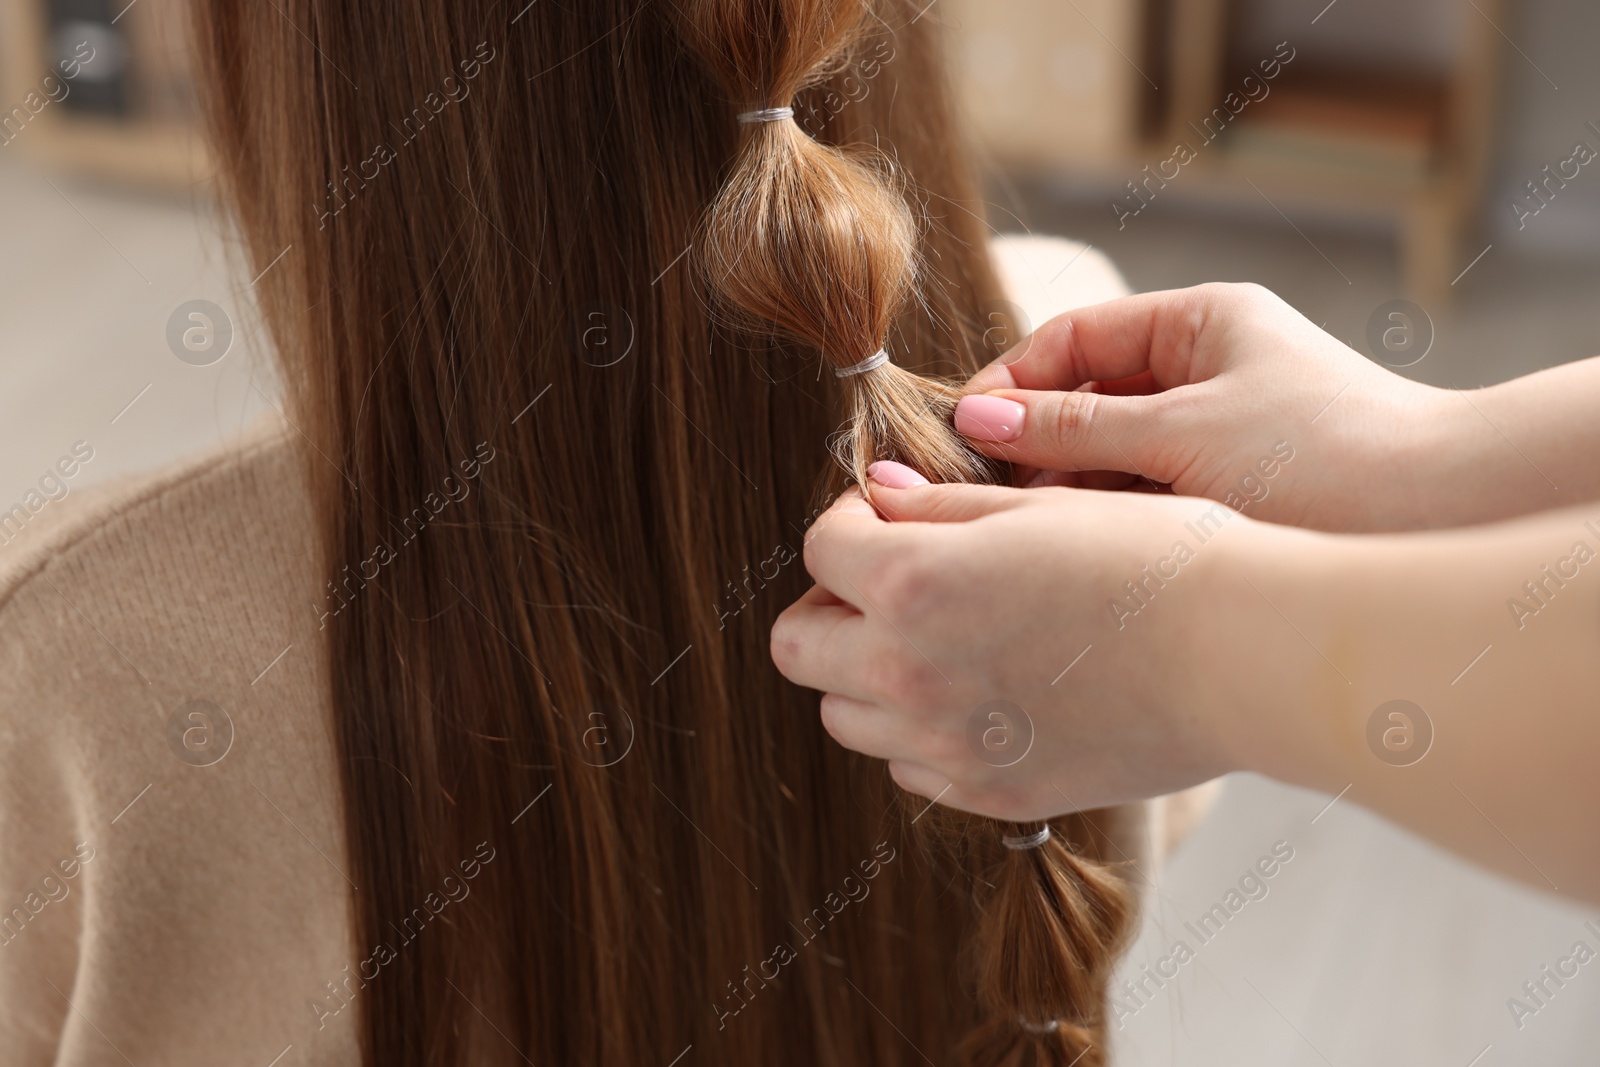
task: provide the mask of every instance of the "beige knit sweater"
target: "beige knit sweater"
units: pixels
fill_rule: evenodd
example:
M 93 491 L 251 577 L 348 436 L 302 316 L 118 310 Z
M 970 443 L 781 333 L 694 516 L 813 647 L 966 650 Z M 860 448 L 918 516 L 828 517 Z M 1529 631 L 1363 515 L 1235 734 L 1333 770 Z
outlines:
M 0 549 L 0 1058 L 5 1065 L 350 1065 L 357 1064 L 355 1010 L 316 1011 L 310 1003 L 336 1004 L 327 987 L 356 957 L 347 913 L 351 894 L 336 777 L 327 673 L 316 625 L 311 515 L 290 436 L 274 417 L 231 446 L 133 485 L 75 492 L 40 509 Z M 1012 239 L 997 246 L 1010 290 L 1035 324 L 1061 309 L 1119 295 L 1123 285 L 1107 263 L 1091 252 L 1061 271 L 1081 249 L 1063 242 Z M 1156 820 L 1156 852 L 1175 827 Z

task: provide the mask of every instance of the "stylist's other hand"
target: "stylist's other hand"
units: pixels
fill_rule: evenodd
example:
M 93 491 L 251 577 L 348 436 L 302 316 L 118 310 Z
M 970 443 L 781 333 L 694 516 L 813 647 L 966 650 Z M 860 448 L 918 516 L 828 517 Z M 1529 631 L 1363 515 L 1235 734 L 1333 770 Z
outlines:
M 1465 502 L 1441 499 L 1450 494 L 1486 497 L 1490 489 L 1471 476 L 1471 458 L 1453 437 L 1462 426 L 1463 411 L 1447 392 L 1412 382 L 1372 362 L 1318 328 L 1268 290 L 1249 284 L 1210 284 L 1125 298 L 1059 315 L 971 380 L 956 412 L 956 425 L 983 453 L 1046 472 L 1038 482 L 1071 483 L 1054 472 L 1121 472 L 1230 505 L 1258 519 L 1325 530 L 1373 531 L 1424 528 L 1458 518 Z
M 843 746 L 886 761 L 899 786 L 952 807 L 1022 822 L 1172 792 L 1236 769 L 1236 729 L 1225 714 L 1199 713 L 1197 693 L 1204 690 L 1186 633 L 1208 621 L 1208 561 L 1265 528 L 1214 502 L 1182 497 L 1049 487 L 1031 490 L 965 485 L 929 485 L 899 463 L 873 466 L 872 504 L 852 489 L 808 530 L 803 559 L 817 585 L 778 618 L 770 638 L 773 661 L 790 681 L 822 691 L 823 725 Z M 1130 596 L 1126 582 L 1142 583 L 1143 600 Z

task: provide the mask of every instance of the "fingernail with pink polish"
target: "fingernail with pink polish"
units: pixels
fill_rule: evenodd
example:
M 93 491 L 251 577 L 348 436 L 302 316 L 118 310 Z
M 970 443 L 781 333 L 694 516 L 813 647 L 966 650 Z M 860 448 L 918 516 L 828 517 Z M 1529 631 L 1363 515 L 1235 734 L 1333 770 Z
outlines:
M 1021 437 L 1025 408 L 1021 404 L 1004 398 L 980 394 L 965 396 L 959 401 L 954 414 L 955 428 L 963 434 L 978 440 L 993 442 L 1009 442 Z
M 928 480 L 910 467 L 893 461 L 879 461 L 870 465 L 867 472 L 871 480 L 887 488 L 900 489 L 910 488 L 929 484 Z

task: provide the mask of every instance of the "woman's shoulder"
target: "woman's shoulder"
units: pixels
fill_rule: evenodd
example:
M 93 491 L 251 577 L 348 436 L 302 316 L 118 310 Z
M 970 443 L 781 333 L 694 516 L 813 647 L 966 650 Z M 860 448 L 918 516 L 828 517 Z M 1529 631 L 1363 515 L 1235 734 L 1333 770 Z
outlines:
M 1059 237 L 1030 234 L 1004 234 L 991 241 L 992 258 L 1004 290 L 1028 320 L 1024 334 L 1059 313 L 1114 299 L 1129 294 L 1128 285 L 1108 256 L 1091 245 Z
M 48 585 L 50 568 L 69 564 L 122 571 L 126 580 L 138 581 L 172 570 L 166 563 L 191 535 L 213 526 L 234 524 L 240 516 L 217 505 L 239 504 L 248 512 L 269 512 L 295 502 L 300 489 L 289 439 L 277 425 L 265 419 L 250 426 L 234 441 L 152 472 L 117 481 L 74 490 L 66 478 L 52 478 L 62 495 L 34 489 L 7 508 L 0 504 L 0 621 L 29 610 L 24 592 L 40 582 Z M 155 564 L 153 569 L 141 566 L 128 570 L 128 564 Z M 62 459 L 88 461 L 81 453 Z M 145 532 L 157 535 L 147 540 L 136 536 Z
M 233 442 L 144 476 L 68 491 L 58 499 L 33 493 L 0 520 L 0 775 L 6 785 L 72 782 L 94 793 L 116 780 L 137 755 L 169 751 L 165 719 L 193 700 L 222 704 L 219 694 L 234 691 L 222 680 L 242 673 L 247 684 L 313 617 L 308 606 L 294 610 L 314 579 L 309 501 L 304 494 L 295 450 L 278 427 L 258 423 Z M 72 806 L 82 812 L 84 797 L 74 797 Z M 12 798 L 0 791 L 0 810 Z
M 279 426 L 258 422 L 234 442 L 142 477 L 67 492 L 58 499 L 31 493 L 0 520 L 0 728 L 18 729 L 17 718 L 41 707 L 55 709 L 54 734 L 80 726 L 98 737 L 112 724 L 79 720 L 104 696 L 142 690 L 160 703 L 195 689 L 226 665 L 260 669 L 283 645 L 268 650 L 278 636 L 302 628 L 312 609 L 293 610 L 296 599 L 307 599 L 314 569 L 310 503 L 303 488 L 297 453 Z
M 221 988 L 241 1007 L 228 1020 L 264 1063 L 289 1040 L 308 1048 L 317 1021 L 305 1001 L 338 973 L 347 941 L 342 827 L 327 710 L 327 673 L 315 611 L 315 541 L 297 451 L 282 429 L 258 425 L 233 444 L 136 480 L 47 499 L 0 546 L 0 839 L 6 843 L 0 873 L 0 1044 L 42 1063 L 72 1040 L 93 1041 L 51 986 L 87 998 L 96 1025 L 131 1035 L 160 1062 L 193 1063 L 184 1012 Z

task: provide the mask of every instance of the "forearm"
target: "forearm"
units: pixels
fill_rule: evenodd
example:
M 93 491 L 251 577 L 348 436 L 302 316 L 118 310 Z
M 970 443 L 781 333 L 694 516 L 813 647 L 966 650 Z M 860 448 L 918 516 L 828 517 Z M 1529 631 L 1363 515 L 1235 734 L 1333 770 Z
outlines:
M 1426 527 L 1437 528 L 1493 521 L 1600 499 L 1600 388 L 1600 356 L 1556 367 L 1481 390 L 1447 391 L 1439 395 L 1435 426 L 1418 438 L 1422 453 L 1410 462 L 1428 471 L 1437 491 L 1420 493 Z
M 1236 739 L 1240 766 L 1297 784 L 1359 803 L 1486 866 L 1540 887 L 1600 900 L 1600 595 L 1600 506 L 1496 526 L 1441 534 L 1353 537 L 1253 528 L 1211 572 L 1216 617 L 1238 621 L 1228 630 L 1201 627 L 1201 671 L 1215 716 Z M 1373 726 L 1374 713 L 1396 699 L 1416 706 L 1389 706 Z M 1431 730 L 1433 739 L 1419 759 L 1419 740 Z

